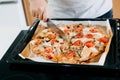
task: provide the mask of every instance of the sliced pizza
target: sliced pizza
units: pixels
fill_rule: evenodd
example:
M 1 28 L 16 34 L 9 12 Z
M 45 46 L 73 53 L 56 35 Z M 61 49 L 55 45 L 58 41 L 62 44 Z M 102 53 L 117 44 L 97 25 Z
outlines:
M 43 58 L 54 62 L 61 63 L 67 63 L 78 64 L 82 64 L 89 63 L 93 61 L 98 61 L 98 60 L 103 52 L 105 52 L 106 47 L 110 41 L 111 36 L 107 33 L 107 29 L 106 26 L 95 25 L 91 25 L 77 24 L 78 23 L 74 24 L 66 25 L 64 24 L 59 27 L 65 33 L 67 38 L 68 38 L 68 41 L 65 41 L 57 34 L 51 29 L 49 28 L 45 28 L 41 31 L 37 32 L 33 37 L 29 44 L 29 52 L 25 54 L 25 50 L 20 54 L 26 58 L 31 58 L 37 56 L 37 57 L 39 56 Z

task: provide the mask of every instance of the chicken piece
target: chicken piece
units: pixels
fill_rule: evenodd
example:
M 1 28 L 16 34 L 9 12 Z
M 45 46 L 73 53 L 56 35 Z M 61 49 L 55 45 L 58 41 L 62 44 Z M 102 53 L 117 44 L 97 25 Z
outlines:
M 84 61 L 88 60 L 91 53 L 92 52 L 91 49 L 85 46 L 84 46 L 83 50 L 80 55 L 81 56 L 80 61 Z

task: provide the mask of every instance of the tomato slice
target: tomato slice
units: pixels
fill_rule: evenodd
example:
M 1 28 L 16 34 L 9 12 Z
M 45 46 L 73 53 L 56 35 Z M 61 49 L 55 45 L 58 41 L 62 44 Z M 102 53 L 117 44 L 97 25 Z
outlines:
M 54 34 L 48 34 L 48 38 L 51 39 L 55 39 L 56 37 L 56 35 Z
M 46 47 L 44 51 L 47 53 L 49 53 L 53 52 L 53 47 L 49 46 L 50 47 Z
M 50 59 L 54 58 L 50 55 L 45 56 Z
M 77 33 L 82 32 L 84 30 L 81 28 L 76 28 L 75 31 Z
M 70 33 L 70 30 L 68 29 L 64 29 L 65 34 L 66 33 Z
M 41 43 L 42 43 L 42 39 L 37 39 L 35 43 L 33 44 L 38 45 Z
M 109 38 L 107 37 L 103 37 L 99 39 L 100 42 L 107 43 L 109 40 Z
M 50 40 L 51 44 L 53 44 L 58 41 L 56 39 L 52 39 Z
M 70 59 L 71 58 L 74 56 L 75 52 L 73 51 L 68 51 L 70 52 L 66 53 L 66 58 Z
M 78 40 L 74 42 L 73 45 L 77 46 L 81 46 L 82 45 L 82 41 L 80 40 Z
M 79 38 L 83 38 L 85 36 L 81 33 L 79 33 L 79 35 L 78 33 L 76 37 Z
M 89 48 L 94 46 L 95 45 L 94 41 L 88 41 L 85 43 L 85 47 L 86 46 Z
M 87 34 L 86 37 L 89 38 L 93 38 L 93 35 L 91 34 Z
M 90 32 L 94 33 L 98 32 L 98 29 L 90 29 Z

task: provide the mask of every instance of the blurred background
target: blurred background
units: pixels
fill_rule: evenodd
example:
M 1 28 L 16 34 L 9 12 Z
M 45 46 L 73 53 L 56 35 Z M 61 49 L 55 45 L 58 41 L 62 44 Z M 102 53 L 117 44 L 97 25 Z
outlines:
M 21 27 L 25 26 L 28 26 L 32 24 L 33 20 L 33 18 L 30 13 L 29 8 L 29 1 L 27 0 L 0 0 L 0 27 L 5 26 L 9 26 L 7 27 L 14 26 L 23 26 Z M 120 18 L 120 0 L 113 0 L 113 18 Z

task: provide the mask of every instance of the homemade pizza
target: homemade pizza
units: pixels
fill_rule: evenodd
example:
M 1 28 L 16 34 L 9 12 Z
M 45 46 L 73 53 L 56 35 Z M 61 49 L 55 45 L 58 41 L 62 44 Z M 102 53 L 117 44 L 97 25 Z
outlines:
M 80 23 L 77 23 L 73 24 L 63 24 L 58 27 L 65 33 L 68 40 L 66 41 L 65 41 L 56 33 L 51 29 L 43 26 L 42 25 L 39 27 L 45 27 L 41 30 L 37 30 L 39 31 L 34 35 L 32 39 L 23 51 L 20 55 L 21 56 L 25 58 L 31 59 L 35 57 L 43 58 L 43 59 L 58 63 L 63 63 L 80 64 L 85 64 L 93 62 L 95 62 L 99 61 L 100 58 L 103 53 L 109 50 L 111 39 L 112 37 L 110 29 L 109 31 L 108 31 L 106 26 L 97 25 L 93 25 L 87 24 L 87 25 Z

